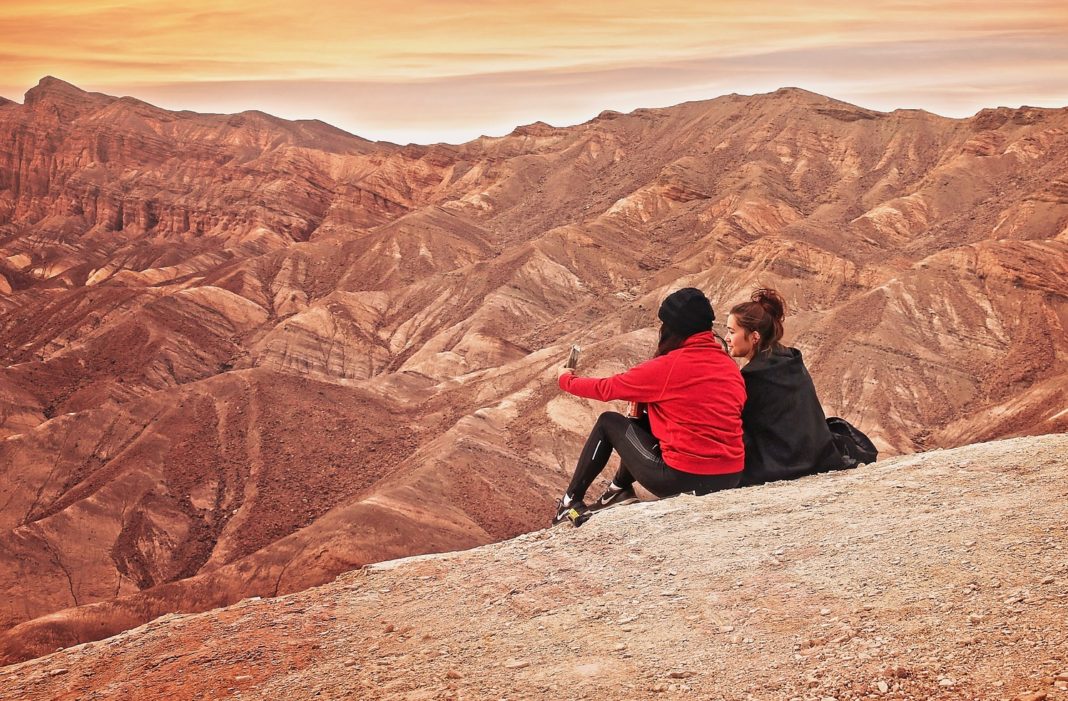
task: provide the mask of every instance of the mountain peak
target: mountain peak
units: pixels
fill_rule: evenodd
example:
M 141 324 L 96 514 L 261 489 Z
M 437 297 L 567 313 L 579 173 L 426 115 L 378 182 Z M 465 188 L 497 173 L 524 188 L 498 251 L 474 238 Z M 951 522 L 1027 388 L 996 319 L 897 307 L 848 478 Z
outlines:
M 45 105 L 49 105 L 55 108 L 61 118 L 67 119 L 72 118 L 88 110 L 92 110 L 113 102 L 116 98 L 100 93 L 85 91 L 67 82 L 52 76 L 44 76 L 37 85 L 26 92 L 24 103 L 27 107 L 38 108 Z
M 27 102 L 33 99 L 39 99 L 44 96 L 57 95 L 77 96 L 81 97 L 89 95 L 89 93 L 72 84 L 52 76 L 44 76 L 39 81 L 37 85 L 26 93 Z
M 68 82 L 51 75 L 46 75 L 40 79 L 37 87 L 41 87 L 58 89 L 71 90 L 80 93 L 85 93 L 86 91 Z
M 785 86 L 776 90 L 773 94 L 783 96 L 799 96 L 816 97 L 822 99 L 827 99 L 826 96 L 801 88 L 790 86 Z
M 539 120 L 530 124 L 517 126 L 510 134 L 514 136 L 520 135 L 533 136 L 544 136 L 551 135 L 559 130 L 548 123 Z
M 790 102 L 808 105 L 818 104 L 821 105 L 832 103 L 839 105 L 848 105 L 851 107 L 857 107 L 850 103 L 846 103 L 827 96 L 822 94 L 801 88 L 788 86 L 780 88 L 772 92 L 763 94 L 762 96 Z

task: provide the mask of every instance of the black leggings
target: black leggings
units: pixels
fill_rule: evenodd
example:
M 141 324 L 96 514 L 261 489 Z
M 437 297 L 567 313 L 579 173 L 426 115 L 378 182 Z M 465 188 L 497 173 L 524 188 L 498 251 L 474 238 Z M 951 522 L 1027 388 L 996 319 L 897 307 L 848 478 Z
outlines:
M 636 481 L 659 498 L 692 491 L 699 495 L 739 486 L 742 473 L 715 475 L 700 475 L 676 470 L 665 463 L 661 455 L 659 442 L 639 420 L 629 418 L 617 412 L 604 412 L 597 420 L 579 457 L 575 472 L 567 492 L 572 499 L 581 501 L 592 483 L 605 467 L 614 448 L 621 458 L 621 464 L 613 480 L 619 487 L 630 488 Z

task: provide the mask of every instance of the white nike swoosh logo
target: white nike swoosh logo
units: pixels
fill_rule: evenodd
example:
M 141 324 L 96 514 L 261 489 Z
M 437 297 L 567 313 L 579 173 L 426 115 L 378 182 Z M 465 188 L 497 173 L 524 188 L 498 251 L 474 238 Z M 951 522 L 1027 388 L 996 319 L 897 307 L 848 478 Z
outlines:
M 619 496 L 619 493 L 604 496 L 597 500 L 598 507 L 607 507 L 612 504 L 612 500 Z

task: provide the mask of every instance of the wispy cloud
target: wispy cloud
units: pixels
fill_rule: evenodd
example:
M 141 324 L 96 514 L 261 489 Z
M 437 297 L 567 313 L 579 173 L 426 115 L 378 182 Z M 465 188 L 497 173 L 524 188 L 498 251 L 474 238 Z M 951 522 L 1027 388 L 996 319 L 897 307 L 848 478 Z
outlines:
M 0 94 L 15 98 L 47 73 L 97 91 L 139 96 L 167 107 L 221 112 L 257 108 L 286 117 L 319 117 L 368 137 L 401 141 L 464 140 L 481 133 L 505 133 L 518 124 L 540 119 L 560 124 L 579 122 L 606 108 L 625 110 L 713 97 L 726 92 L 753 93 L 792 84 L 875 108 L 918 107 L 958 117 L 993 104 L 1068 105 L 1068 4 L 1030 0 L 1008 3 L 984 0 L 927 2 L 828 0 L 817 5 L 783 0 L 634 2 L 630 0 L 542 1 L 410 0 L 401 11 L 383 0 L 342 3 L 233 0 L 220 9 L 205 0 L 100 3 L 9 0 L 0 7 L 0 35 L 5 37 L 0 63 Z

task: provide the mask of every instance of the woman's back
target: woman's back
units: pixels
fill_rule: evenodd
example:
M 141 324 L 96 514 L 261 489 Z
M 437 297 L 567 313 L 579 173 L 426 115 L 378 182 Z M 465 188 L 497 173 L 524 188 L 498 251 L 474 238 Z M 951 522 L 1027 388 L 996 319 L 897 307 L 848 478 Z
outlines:
M 712 326 L 715 316 L 710 300 L 697 288 L 682 288 L 664 299 L 656 315 L 662 323 L 654 358 L 615 376 L 600 378 L 576 377 L 573 368 L 565 370 L 557 379 L 561 389 L 577 396 L 602 400 L 623 400 L 647 406 L 649 423 L 612 411 L 604 411 L 598 418 L 580 454 L 570 484 L 558 502 L 553 524 L 569 520 L 577 527 L 594 510 L 635 500 L 634 484 L 640 484 L 660 498 L 687 492 L 702 495 L 739 486 L 744 466 L 741 414 L 745 399 L 744 382 L 737 367 L 713 339 Z M 592 507 L 583 502 L 587 491 L 615 451 L 621 460 L 615 476 Z
M 670 365 L 663 392 L 648 408 L 652 432 L 660 439 L 666 461 L 678 469 L 700 473 L 723 473 L 736 471 L 742 466 L 741 412 L 746 398 L 744 384 L 735 364 L 709 333 L 690 338 L 681 348 L 655 360 Z
M 708 332 L 691 335 L 679 348 L 645 362 L 623 373 L 606 378 L 565 377 L 561 381 L 562 388 L 576 395 L 606 401 L 620 399 L 648 404 L 650 430 L 659 439 L 665 461 L 675 469 L 698 474 L 723 474 L 742 470 L 741 410 L 746 398 L 744 384 L 736 366 Z
M 794 478 L 811 473 L 843 468 L 844 463 L 828 429 L 824 412 L 818 400 L 813 382 L 804 364 L 801 352 L 794 348 L 778 347 L 756 356 L 740 371 L 746 385 L 747 399 L 742 415 L 745 461 L 744 484 L 757 484 L 769 481 Z

